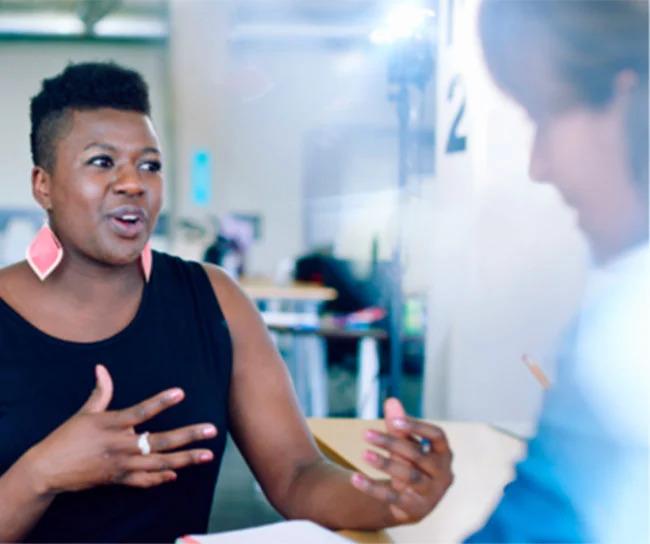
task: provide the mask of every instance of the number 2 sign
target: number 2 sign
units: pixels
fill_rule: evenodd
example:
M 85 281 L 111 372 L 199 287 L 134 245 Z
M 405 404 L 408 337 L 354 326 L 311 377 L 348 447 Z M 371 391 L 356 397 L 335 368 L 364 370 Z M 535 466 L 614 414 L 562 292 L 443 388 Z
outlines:
M 451 124 L 446 135 L 445 153 L 449 154 L 462 152 L 467 149 L 467 135 L 461 132 L 461 123 L 465 114 L 466 106 L 466 91 L 463 76 L 454 69 L 446 89 L 445 106 L 453 111 Z M 456 0 L 448 0 L 443 12 L 446 16 L 446 30 L 447 36 L 444 53 L 447 59 L 451 61 L 452 66 L 446 63 L 448 67 L 453 67 L 453 61 L 456 57 L 453 52 L 456 47 L 455 38 L 458 34 L 462 40 L 463 33 L 455 33 L 456 27 L 461 21 L 457 16 Z M 464 0 L 459 1 L 464 5 Z
M 458 74 L 451 79 L 447 94 L 447 101 L 453 104 L 456 96 L 460 96 L 457 107 L 448 135 L 446 147 L 446 153 L 453 153 L 465 151 L 467 147 L 467 136 L 459 133 L 459 126 L 464 116 L 466 105 L 466 98 L 464 85 L 462 76 Z

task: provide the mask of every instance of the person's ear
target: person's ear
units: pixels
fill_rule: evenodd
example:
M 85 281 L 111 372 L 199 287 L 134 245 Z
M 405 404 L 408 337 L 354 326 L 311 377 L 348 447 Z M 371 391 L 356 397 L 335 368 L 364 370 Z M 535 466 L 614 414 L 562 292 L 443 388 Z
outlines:
M 627 95 L 639 85 L 639 77 L 637 73 L 631 70 L 627 69 L 618 73 L 614 81 L 614 96 Z
M 606 117 L 619 132 L 615 134 L 618 139 L 623 138 L 627 145 L 630 146 L 629 134 L 627 134 L 636 109 L 635 102 L 641 86 L 638 74 L 631 70 L 626 69 L 617 73 L 612 83 L 611 97 L 603 109 Z
M 632 70 L 626 69 L 618 73 L 615 78 L 613 84 L 611 107 L 616 110 L 618 110 L 625 115 L 629 112 L 640 87 L 640 82 L 639 75 Z
M 34 166 L 31 173 L 32 189 L 32 193 L 35 199 L 44 210 L 48 211 L 52 208 L 51 201 L 51 186 L 52 180 L 50 174 L 43 168 L 39 166 Z

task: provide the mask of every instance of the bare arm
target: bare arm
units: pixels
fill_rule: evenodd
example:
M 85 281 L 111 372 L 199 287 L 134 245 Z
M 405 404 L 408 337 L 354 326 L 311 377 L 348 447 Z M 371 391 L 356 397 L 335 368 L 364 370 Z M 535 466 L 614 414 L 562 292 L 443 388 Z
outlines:
M 21 540 L 43 515 L 52 502 L 54 495 L 47 493 L 32 476 L 33 472 L 30 466 L 29 456 L 27 454 L 22 457 L 6 472 L 0 478 L 0 517 L 0 542 L 12 542 Z
M 387 486 L 356 477 L 357 487 L 351 484 L 353 473 L 326 461 L 317 448 L 298 407 L 292 386 L 285 365 L 272 342 L 261 317 L 254 305 L 234 282 L 222 270 L 206 264 L 205 267 L 228 323 L 233 345 L 233 372 L 229 406 L 232 432 L 236 442 L 272 504 L 286 517 L 308 519 L 334 529 L 378 529 L 405 521 L 413 521 L 395 515 L 394 506 L 400 495 Z M 433 503 L 426 507 L 426 513 L 433 507 Z M 376 444 L 388 449 L 387 444 Z

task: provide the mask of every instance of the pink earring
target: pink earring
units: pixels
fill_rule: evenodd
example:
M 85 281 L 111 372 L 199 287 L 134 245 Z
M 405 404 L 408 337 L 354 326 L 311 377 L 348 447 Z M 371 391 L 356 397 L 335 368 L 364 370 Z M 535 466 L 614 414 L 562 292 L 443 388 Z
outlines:
M 63 257 L 63 249 L 59 240 L 46 222 L 38 232 L 28 247 L 26 253 L 26 260 L 31 268 L 41 281 L 44 281 L 56 268 L 60 263 Z
M 145 282 L 149 282 L 151 274 L 153 262 L 151 244 L 149 240 L 145 245 L 141 253 L 140 260 L 141 265 L 145 280 Z

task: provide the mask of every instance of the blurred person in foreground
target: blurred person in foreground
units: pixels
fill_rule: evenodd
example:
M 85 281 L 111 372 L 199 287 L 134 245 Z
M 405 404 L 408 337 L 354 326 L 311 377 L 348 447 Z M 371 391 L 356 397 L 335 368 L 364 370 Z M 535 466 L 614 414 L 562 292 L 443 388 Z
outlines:
M 556 381 L 545 398 L 536 436 L 528 442 L 527 458 L 518 465 L 515 479 L 505 490 L 504 497 L 484 527 L 469 538 L 469 542 L 561 541 L 647 542 L 648 532 L 648 285 L 650 277 L 648 262 L 648 3 L 635 1 L 485 0 L 480 11 L 480 33 L 488 66 L 499 86 L 525 108 L 536 128 L 529 173 L 534 180 L 553 184 L 568 204 L 575 209 L 579 225 L 589 241 L 594 262 L 581 309 L 564 341 Z

